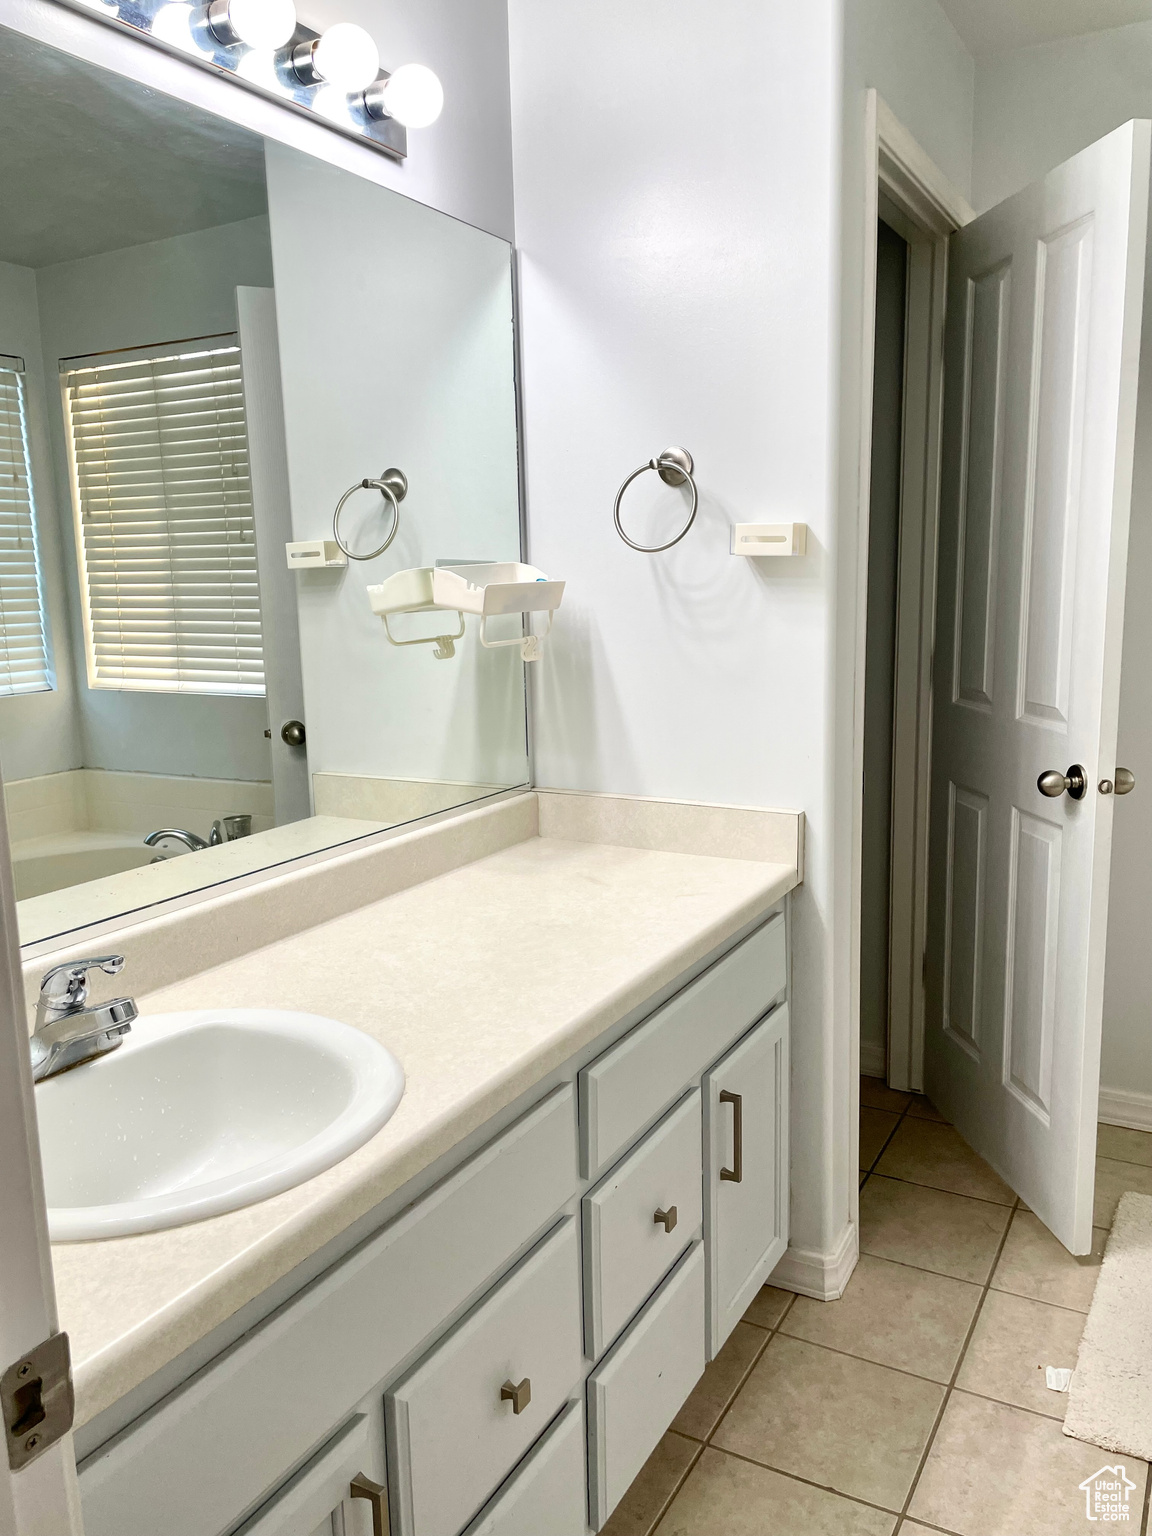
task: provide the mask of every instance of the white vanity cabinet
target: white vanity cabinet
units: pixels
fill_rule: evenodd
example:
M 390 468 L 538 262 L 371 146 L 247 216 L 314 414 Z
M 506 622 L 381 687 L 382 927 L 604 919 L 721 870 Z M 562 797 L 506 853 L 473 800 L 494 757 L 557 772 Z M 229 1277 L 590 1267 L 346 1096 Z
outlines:
M 540 1100 L 394 1218 L 82 1463 L 79 1483 L 89 1536 L 382 1536 L 584 1536 L 600 1529 L 788 1244 L 788 1021 L 786 916 L 781 909 L 597 1055 L 594 1044 L 542 1086 Z
M 789 1005 L 785 1001 L 735 1045 L 705 1076 L 703 1093 L 705 1116 L 705 1218 L 707 1237 L 707 1284 L 708 1360 L 713 1360 L 788 1247 L 788 1181 Z

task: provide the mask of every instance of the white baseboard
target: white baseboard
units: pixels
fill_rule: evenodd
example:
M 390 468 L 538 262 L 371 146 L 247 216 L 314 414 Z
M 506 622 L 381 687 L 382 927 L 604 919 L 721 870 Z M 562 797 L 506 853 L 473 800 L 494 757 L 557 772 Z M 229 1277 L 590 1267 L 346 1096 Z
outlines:
M 1152 1131 L 1152 1094 L 1100 1087 L 1098 1118 L 1102 1123 L 1146 1131 Z
M 882 1045 L 861 1040 L 860 1045 L 860 1070 L 863 1075 L 871 1077 L 886 1078 L 887 1072 L 887 1055 L 886 1048 Z
M 855 1225 L 847 1223 L 833 1252 L 826 1253 L 790 1246 L 771 1275 L 769 1283 L 779 1288 L 824 1301 L 836 1300 L 843 1294 L 858 1259 L 858 1234 Z

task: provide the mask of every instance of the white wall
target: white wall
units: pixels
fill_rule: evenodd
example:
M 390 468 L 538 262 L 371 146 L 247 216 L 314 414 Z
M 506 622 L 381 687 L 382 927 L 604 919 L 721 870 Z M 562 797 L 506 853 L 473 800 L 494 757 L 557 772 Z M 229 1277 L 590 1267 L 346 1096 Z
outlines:
M 0 262 L 0 353 L 24 358 L 31 468 L 50 655 L 55 685 L 51 691 L 0 698 L 0 764 L 6 779 L 19 779 L 76 768 L 81 762 L 81 746 L 74 685 L 65 564 L 48 436 L 45 386 L 35 274 L 31 269 Z
M 84 666 L 64 428 L 57 380 L 59 359 L 236 330 L 235 286 L 272 286 L 272 271 L 267 218 L 257 218 L 40 269 L 36 274 L 45 370 L 53 391 L 48 406 L 64 543 L 67 559 L 83 767 L 224 778 L 267 779 L 270 775 L 270 750 L 263 734 L 267 723 L 264 699 L 89 689 Z
M 550 651 L 534 676 L 536 777 L 544 786 L 802 809 L 809 815 L 806 879 L 794 902 L 793 1244 L 826 1254 L 842 1236 L 850 1206 L 847 1176 L 835 1178 L 829 1150 L 848 1103 L 832 1101 L 832 1024 L 825 980 L 830 960 L 830 589 L 832 580 L 838 76 L 837 12 L 832 0 L 787 7 L 684 0 L 583 0 L 561 7 L 511 0 L 513 138 L 521 285 L 529 550 L 533 564 L 569 582 Z M 695 455 L 702 500 L 696 527 L 665 555 L 637 554 L 622 543 L 612 527 L 612 500 L 625 474 L 673 443 Z M 731 521 L 798 519 L 810 524 L 807 558 L 755 564 L 728 554 Z M 635 536 L 655 542 L 683 518 L 684 498 L 647 476 L 631 488 L 624 515 Z
M 976 77 L 972 204 L 982 212 L 1133 117 L 1152 117 L 1152 21 L 979 59 Z
M 300 571 L 296 577 L 311 772 L 512 785 L 528 780 L 523 667 L 518 647 L 483 649 L 472 617 L 452 659 L 435 659 L 430 645 L 391 646 L 365 592 L 398 571 L 452 560 L 517 560 L 520 542 L 510 247 L 505 242 L 293 150 L 269 144 L 267 169 L 293 530 L 298 539 L 331 538 L 334 505 L 351 485 L 397 464 L 409 478 L 396 539 L 382 556 L 332 571 Z M 378 493 L 362 491 L 343 508 L 340 533 L 354 549 L 378 546 L 392 520 Z M 390 623 L 397 640 L 455 631 L 456 613 L 396 616 Z M 520 633 L 519 620 L 503 622 L 506 633 Z
M 845 86 L 853 92 L 862 87 L 874 87 L 947 178 L 966 197 L 970 197 L 972 169 L 975 63 L 936 0 L 849 0 L 845 7 Z
M 1147 963 L 1147 930 L 1152 897 L 1152 609 L 1147 596 L 1152 583 L 1152 267 L 1146 282 L 1140 390 L 1123 654 L 1118 760 L 1136 774 L 1137 789 L 1115 807 L 1101 1066 L 1102 1090 L 1137 1096 L 1152 1124 L 1152 980 Z M 976 207 L 990 207 L 1132 117 L 1152 117 L 1152 21 L 981 59 L 977 70 L 974 180 Z

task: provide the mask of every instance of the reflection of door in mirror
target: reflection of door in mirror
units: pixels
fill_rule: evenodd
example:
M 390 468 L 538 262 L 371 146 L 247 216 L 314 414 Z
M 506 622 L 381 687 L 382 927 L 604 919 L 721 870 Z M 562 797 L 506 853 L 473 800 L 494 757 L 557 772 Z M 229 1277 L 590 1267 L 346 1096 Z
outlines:
M 23 942 L 36 942 L 517 786 L 527 781 L 524 676 L 517 648 L 483 649 L 470 634 L 445 661 L 429 645 L 391 646 L 364 590 L 404 568 L 520 559 L 510 257 L 507 244 L 358 177 L 254 137 L 240 128 L 0 29 L 6 88 L 0 107 L 0 194 L 8 211 L 0 235 L 0 747 Z M 289 570 L 286 543 L 331 538 L 333 509 L 344 491 L 394 465 L 409 481 L 396 536 L 378 558 L 325 569 Z M 349 501 L 341 530 L 356 553 L 381 544 L 392 508 L 369 489 Z M 444 615 L 410 613 L 406 640 L 445 630 Z M 52 106 L 62 90 L 78 109 L 66 121 Z

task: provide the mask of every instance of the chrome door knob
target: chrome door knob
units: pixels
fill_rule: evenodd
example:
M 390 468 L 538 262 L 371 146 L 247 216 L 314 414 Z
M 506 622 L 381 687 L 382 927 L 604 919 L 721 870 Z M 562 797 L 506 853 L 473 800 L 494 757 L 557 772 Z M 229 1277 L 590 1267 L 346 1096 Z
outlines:
M 1133 773 L 1125 767 L 1116 767 L 1114 783 L 1114 792 L 1118 795 L 1128 794 L 1134 789 L 1136 781 Z
M 1087 791 L 1087 781 L 1083 765 L 1072 764 L 1066 774 L 1053 770 L 1044 771 L 1038 778 L 1037 787 L 1042 794 L 1051 798 L 1056 798 L 1067 791 L 1070 798 L 1081 800 Z

